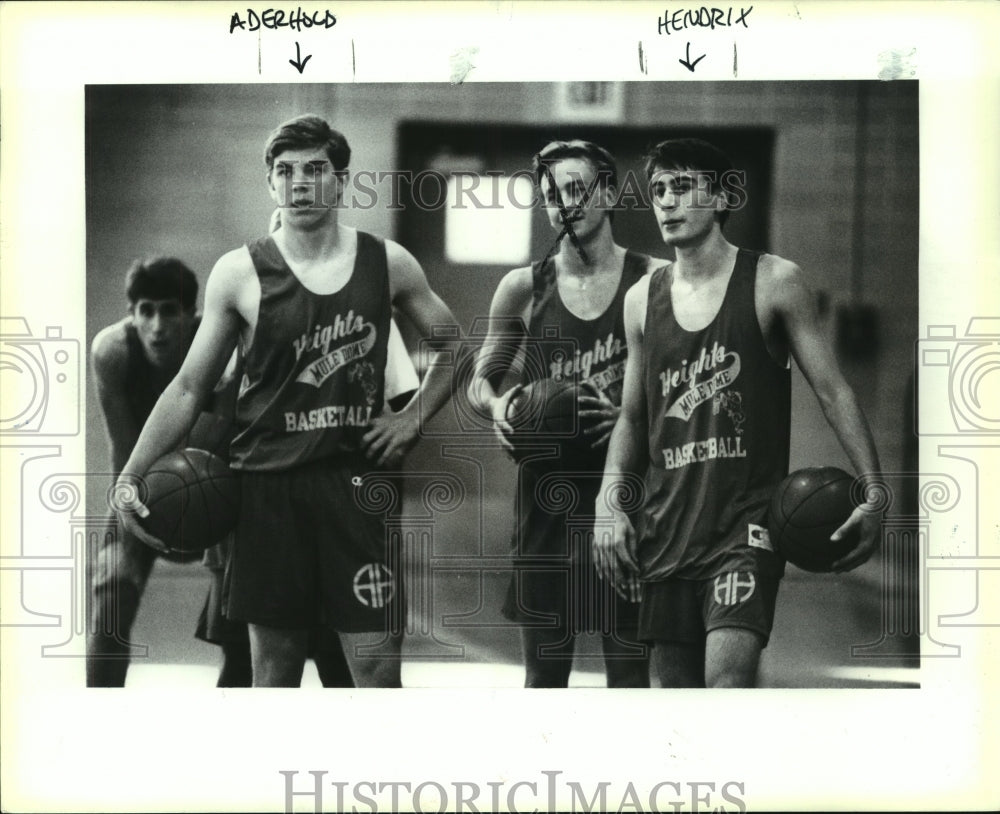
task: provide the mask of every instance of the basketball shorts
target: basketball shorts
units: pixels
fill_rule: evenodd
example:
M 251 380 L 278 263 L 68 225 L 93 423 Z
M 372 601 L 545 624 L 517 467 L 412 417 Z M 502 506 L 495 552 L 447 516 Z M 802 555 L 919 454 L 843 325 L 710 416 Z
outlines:
M 224 542 L 206 551 L 204 561 L 210 572 L 210 587 L 197 624 L 195 636 L 199 640 L 229 648 L 239 646 L 250 650 L 247 623 L 228 619 L 223 612 L 224 596 L 224 586 L 223 569 L 230 556 L 232 534 Z M 340 652 L 341 648 L 337 632 L 319 625 L 310 631 L 307 654 L 312 658 L 316 653 L 331 652 Z
M 360 504 L 358 485 L 373 466 L 361 456 L 318 461 L 281 472 L 241 472 L 241 511 L 226 577 L 225 615 L 231 619 L 273 627 L 302 629 L 321 625 L 342 632 L 401 631 L 403 602 L 398 545 L 388 543 L 384 513 L 367 510 Z
M 637 636 L 639 604 L 625 599 L 617 593 L 610 581 L 602 579 L 593 563 L 591 551 L 591 532 L 574 534 L 569 541 L 570 549 L 565 555 L 514 556 L 512 574 L 502 611 L 505 618 L 525 626 L 536 626 L 567 630 L 572 633 L 595 632 L 604 635 L 616 634 L 632 641 Z M 553 524 L 561 527 L 565 535 L 566 530 L 564 524 Z
M 224 602 L 224 570 L 230 556 L 233 535 L 229 534 L 223 541 L 205 551 L 202 563 L 208 567 L 211 577 L 205 603 L 199 616 L 195 634 L 196 638 L 213 644 L 224 645 L 238 643 L 250 645 L 246 623 L 228 619 L 223 612 Z
M 766 646 L 773 624 L 777 593 L 783 571 L 783 562 L 769 551 L 754 550 L 753 565 L 745 570 L 731 571 L 703 580 L 672 578 L 660 581 L 643 583 L 639 619 L 639 641 L 703 644 L 708 631 L 727 627 L 748 629 L 760 633 Z
M 593 522 L 586 513 L 593 506 L 604 470 L 580 466 L 572 468 L 575 459 L 563 454 L 555 470 L 551 462 L 522 463 L 518 475 L 515 531 L 511 540 L 512 574 L 502 611 L 506 618 L 521 625 L 566 630 L 572 633 L 593 632 L 607 635 L 613 633 L 630 640 L 637 638 L 638 604 L 619 596 L 610 582 L 602 579 L 594 565 L 592 553 Z M 574 495 L 574 511 L 564 504 L 564 496 Z

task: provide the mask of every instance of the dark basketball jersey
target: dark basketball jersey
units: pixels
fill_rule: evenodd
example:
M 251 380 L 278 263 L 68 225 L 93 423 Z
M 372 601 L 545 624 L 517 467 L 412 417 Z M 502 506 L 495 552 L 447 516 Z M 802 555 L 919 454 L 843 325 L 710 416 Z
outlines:
M 271 236 L 247 244 L 262 289 L 257 324 L 251 345 L 244 353 L 244 373 L 236 407 L 236 434 L 231 447 L 231 462 L 235 469 L 280 471 L 332 456 L 357 452 L 373 418 L 381 412 L 384 398 L 384 378 L 391 311 L 385 245 L 379 238 L 358 231 L 357 252 L 352 274 L 341 290 L 328 295 L 315 294 L 304 287 L 288 267 Z
M 650 465 L 646 475 L 646 500 L 640 522 L 638 554 L 644 580 L 659 580 L 671 576 L 700 580 L 749 566 L 751 546 L 770 548 L 765 529 L 767 509 L 774 487 L 788 472 L 790 423 L 790 368 L 778 364 L 768 353 L 757 317 L 754 294 L 759 254 L 740 249 L 719 312 L 705 329 L 691 333 L 678 325 L 671 302 L 671 268 L 660 269 L 650 278 L 643 347 Z
M 607 447 L 590 450 L 594 437 L 584 436 L 583 442 L 563 441 L 556 455 L 539 451 L 540 456 L 523 459 L 518 472 L 515 532 L 512 541 L 514 569 L 503 609 L 505 617 L 524 624 L 555 617 L 572 631 L 608 631 L 608 625 L 624 629 L 634 625 L 638 607 L 618 598 L 599 577 L 593 564 L 590 541 L 596 499 L 600 487 Z M 608 308 L 594 320 L 580 319 L 566 308 L 558 292 L 554 264 L 533 264 L 533 298 L 526 350 L 525 383 L 544 377 L 560 381 L 591 382 L 615 404 L 620 405 L 627 346 L 624 331 L 623 302 L 626 291 L 644 275 L 650 258 L 627 251 L 618 288 Z
M 541 269 L 538 263 L 532 265 L 533 287 L 532 309 L 529 320 L 528 359 L 523 378 L 526 384 L 534 379 L 548 377 L 556 381 L 590 382 L 607 395 L 614 404 L 620 405 L 627 347 L 624 333 L 623 302 L 626 291 L 642 277 L 649 261 L 648 256 L 627 251 L 618 288 L 608 308 L 597 318 L 589 320 L 579 318 L 566 307 L 558 291 L 554 262 Z
M 125 380 L 127 384 L 126 389 L 126 398 L 129 410 L 137 426 L 141 428 L 145 423 L 164 389 L 157 381 L 157 372 L 147 359 L 136 329 L 133 324 L 127 323 L 125 327 L 127 355 Z M 191 341 L 200 324 L 201 316 L 196 315 L 186 338 L 182 356 L 186 355 Z
M 566 308 L 558 291 L 554 264 L 550 263 L 543 269 L 536 263 L 532 265 L 533 299 L 529 321 L 524 382 L 546 377 L 559 381 L 591 382 L 615 404 L 620 406 L 627 346 L 624 331 L 623 302 L 626 291 L 642 277 L 650 259 L 645 255 L 626 251 L 621 278 L 616 293 L 606 310 L 597 318 L 590 320 L 581 319 Z M 606 447 L 591 451 L 588 446 L 596 439 L 585 436 L 581 443 L 562 442 L 558 456 L 525 461 L 521 467 L 522 502 L 520 508 L 522 539 L 544 537 L 552 533 L 551 524 L 561 522 L 559 513 L 551 506 L 538 504 L 539 491 L 533 488 L 536 478 L 554 470 L 581 475 L 574 479 L 579 495 L 575 512 L 593 514 L 593 502 L 598 492 L 606 454 Z

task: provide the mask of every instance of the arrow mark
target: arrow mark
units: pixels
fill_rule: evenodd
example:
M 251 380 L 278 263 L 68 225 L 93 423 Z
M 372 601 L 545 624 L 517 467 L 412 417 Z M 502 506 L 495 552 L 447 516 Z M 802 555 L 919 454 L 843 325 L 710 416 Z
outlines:
M 289 63 L 293 65 L 297 69 L 300 74 L 302 74 L 309 59 L 311 59 L 311 55 L 307 55 L 304 60 L 301 59 L 301 55 L 299 42 L 296 41 L 296 60 L 289 60 Z
M 703 55 L 699 57 L 692 62 L 690 60 L 690 42 L 688 42 L 686 49 L 686 58 L 677 60 L 691 72 L 695 72 L 695 66 L 707 55 Z

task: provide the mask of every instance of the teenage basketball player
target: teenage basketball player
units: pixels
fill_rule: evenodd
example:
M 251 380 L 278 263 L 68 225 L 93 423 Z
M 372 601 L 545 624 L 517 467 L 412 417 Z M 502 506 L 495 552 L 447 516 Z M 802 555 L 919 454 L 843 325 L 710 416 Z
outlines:
M 112 472 L 121 472 L 158 397 L 180 368 L 201 318 L 194 312 L 198 286 L 194 273 L 182 262 L 174 258 L 160 257 L 134 263 L 124 278 L 129 315 L 100 331 L 92 341 L 91 360 L 96 390 L 109 441 Z M 91 687 L 124 687 L 129 661 L 130 634 L 149 575 L 159 553 L 120 529 L 112 528 L 104 536 L 95 562 L 91 564 L 89 624 L 87 637 L 86 682 Z
M 231 534 L 226 539 L 206 551 L 202 561 L 211 575 L 209 589 L 196 628 L 195 638 L 219 645 L 222 652 L 222 662 L 216 687 L 252 687 L 252 669 L 249 636 L 246 623 L 228 619 L 223 612 L 224 598 L 224 573 L 231 547 Z M 209 450 L 228 460 L 238 382 L 224 375 L 225 382 L 216 387 L 214 415 L 201 417 L 190 434 L 189 445 Z M 397 412 L 408 404 L 419 385 L 419 380 L 395 321 L 391 319 L 385 376 L 385 407 Z M 350 688 L 354 683 L 336 631 L 318 624 L 309 632 L 307 654 L 314 662 L 322 685 L 327 688 Z M 271 215 L 268 232 L 273 233 L 281 226 L 279 207 Z M 241 375 L 240 365 L 232 364 L 233 373 Z M 206 431 L 198 432 L 204 424 Z
M 241 509 L 228 574 L 227 617 L 249 622 L 254 686 L 299 686 L 310 627 L 318 622 L 338 630 L 358 686 L 400 686 L 400 638 L 390 632 L 402 598 L 397 574 L 387 558 L 384 520 L 359 508 L 356 487 L 377 467 L 395 464 L 418 437 L 420 415 L 432 415 L 450 395 L 451 369 L 432 361 L 417 398 L 399 413 L 381 414 L 390 314 L 393 305 L 428 336 L 435 325 L 455 325 L 451 311 L 430 288 L 417 261 L 402 246 L 341 225 L 338 216 L 346 183 L 350 149 L 345 138 L 317 116 L 303 116 L 282 124 L 269 138 L 265 151 L 269 192 L 284 212 L 279 230 L 223 256 L 212 271 L 206 289 L 203 320 L 181 369 L 158 401 L 119 480 L 123 524 L 151 545 L 161 544 L 142 530 L 137 517 L 147 511 L 134 494 L 135 481 L 187 431 L 237 343 L 242 349 L 244 373 L 236 408 L 236 435 L 231 446 L 231 465 L 241 472 Z
M 654 643 L 653 661 L 663 687 L 747 687 L 755 684 L 760 653 L 769 638 L 784 561 L 773 552 L 765 525 L 772 490 L 787 475 L 790 426 L 790 357 L 794 357 L 817 396 L 826 417 L 857 472 L 874 476 L 880 468 L 872 435 L 853 391 L 845 382 L 821 329 L 815 298 L 797 265 L 779 257 L 736 248 L 721 233 L 731 204 L 731 161 L 716 148 L 698 139 L 681 139 L 660 143 L 648 157 L 646 167 L 657 220 L 664 242 L 675 249 L 677 260 L 640 281 L 625 297 L 625 326 L 629 349 L 621 416 L 613 432 L 605 472 L 605 489 L 610 489 L 622 473 L 645 471 L 645 503 L 636 532 L 627 514 L 614 512 L 614 533 L 595 535 L 594 556 L 604 577 L 615 581 L 623 573 L 638 573 L 643 580 L 639 638 Z M 860 531 L 859 544 L 834 566 L 847 571 L 869 559 L 877 543 L 880 517 L 868 504 L 856 509 L 834 537 Z
M 559 235 L 553 251 L 542 262 L 508 272 L 499 285 L 490 308 L 490 333 L 482 348 L 470 390 L 473 403 L 492 417 L 500 443 L 510 451 L 508 411 L 513 397 L 534 378 L 543 377 L 580 382 L 579 415 L 590 449 L 580 453 L 579 442 L 562 444 L 558 455 L 528 457 L 520 463 L 518 479 L 518 513 L 512 545 L 514 569 L 503 613 L 521 626 L 527 687 L 567 687 L 577 634 L 588 629 L 601 632 L 608 687 L 649 687 L 649 668 L 644 646 L 636 644 L 637 582 L 628 580 L 613 586 L 596 579 L 588 534 L 572 534 L 570 528 L 591 511 L 599 487 L 608 437 L 618 415 L 626 349 L 622 318 L 624 291 L 643 277 L 656 261 L 615 244 L 610 223 L 618 176 L 612 156 L 600 146 L 586 141 L 551 142 L 534 158 L 533 169 L 552 227 Z M 498 393 L 516 351 L 526 348 L 527 360 L 518 385 Z M 574 492 L 573 507 L 547 505 L 543 494 L 557 481 Z

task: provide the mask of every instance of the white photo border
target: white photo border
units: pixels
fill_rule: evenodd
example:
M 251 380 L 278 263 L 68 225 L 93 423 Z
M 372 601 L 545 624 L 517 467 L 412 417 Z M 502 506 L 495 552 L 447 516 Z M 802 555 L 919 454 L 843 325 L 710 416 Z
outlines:
M 971 809 L 996 806 L 998 720 L 996 627 L 954 628 L 964 656 L 923 664 L 920 691 L 796 691 L 645 693 L 446 690 L 360 691 L 331 694 L 284 691 L 85 691 L 80 659 L 40 659 L 40 630 L 9 625 L 2 630 L 3 785 L 6 811 L 285 810 L 285 771 L 297 772 L 296 789 L 306 788 L 317 771 L 325 783 L 478 783 L 480 810 L 489 810 L 489 783 L 504 782 L 499 803 L 544 808 L 550 771 L 589 790 L 607 780 L 617 806 L 630 782 L 644 801 L 656 783 L 679 783 L 686 795 L 729 784 L 748 810 Z M 33 324 L 62 325 L 66 336 L 85 335 L 84 86 L 108 83 L 295 82 L 287 60 L 296 41 L 316 54 L 302 82 L 452 81 L 458 52 L 472 64 L 462 81 L 664 81 L 907 78 L 911 70 L 921 84 L 920 327 L 955 324 L 961 336 L 970 318 L 1000 316 L 996 183 L 1000 179 L 998 13 L 993 4 L 756 2 L 748 28 L 726 37 L 724 68 L 706 61 L 694 75 L 676 65 L 675 44 L 688 36 L 699 54 L 718 46 L 709 29 L 660 34 L 656 24 L 667 8 L 699 8 L 679 3 L 361 3 L 301 4 L 306 9 L 330 9 L 338 21 L 331 31 L 228 33 L 228 20 L 247 6 L 221 3 L 8 3 L 0 7 L 0 177 L 3 316 L 23 315 Z M 32 507 L 7 504 L 15 493 L 5 464 L 3 483 L 3 558 L 14 558 Z M 79 436 L 33 440 L 30 455 L 56 455 L 83 472 L 83 438 Z M 987 496 L 991 470 L 985 461 L 962 486 Z M 937 459 L 937 439 L 924 439 L 921 461 Z M 17 595 L 4 591 L 4 617 L 16 612 Z M 336 785 L 326 785 L 326 810 L 335 806 Z M 740 50 L 736 79 L 730 54 L 735 36 Z M 312 798 L 301 796 L 295 810 L 312 810 Z M 989 448 L 991 441 L 972 437 L 967 446 Z

